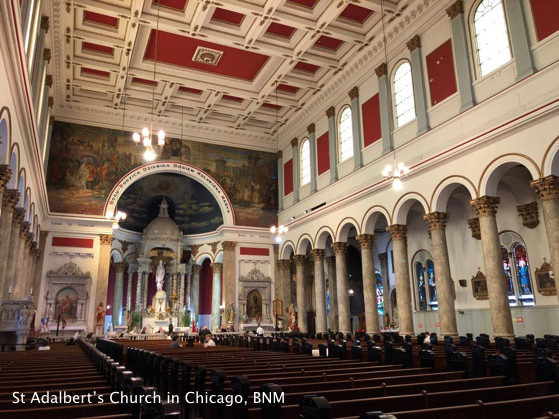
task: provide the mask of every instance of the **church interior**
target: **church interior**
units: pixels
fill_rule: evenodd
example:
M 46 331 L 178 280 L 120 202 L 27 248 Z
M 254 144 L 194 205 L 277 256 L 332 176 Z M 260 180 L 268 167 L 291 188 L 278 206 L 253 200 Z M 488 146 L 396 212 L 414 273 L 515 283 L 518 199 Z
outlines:
M 0 403 L 8 418 L 37 417 L 36 405 L 24 405 L 23 392 L 63 391 L 79 398 L 95 388 L 105 401 L 55 400 L 44 417 L 372 417 L 385 413 L 398 417 L 559 417 L 559 305 L 554 270 L 559 262 L 559 6 L 556 0 L 7 0 L 0 2 L 0 314 Z M 211 400 L 188 400 L 189 391 L 216 396 Z M 232 404 L 216 402 L 217 396 L 231 396 Z M 260 395 L 278 400 L 260 402 Z

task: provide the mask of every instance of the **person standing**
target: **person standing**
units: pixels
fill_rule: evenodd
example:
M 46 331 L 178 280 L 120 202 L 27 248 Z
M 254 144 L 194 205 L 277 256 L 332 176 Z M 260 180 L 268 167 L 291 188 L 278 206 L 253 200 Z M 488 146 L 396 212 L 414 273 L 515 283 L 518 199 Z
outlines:
M 172 335 L 174 328 L 173 322 L 172 318 L 169 318 L 169 324 L 168 329 L 169 335 Z

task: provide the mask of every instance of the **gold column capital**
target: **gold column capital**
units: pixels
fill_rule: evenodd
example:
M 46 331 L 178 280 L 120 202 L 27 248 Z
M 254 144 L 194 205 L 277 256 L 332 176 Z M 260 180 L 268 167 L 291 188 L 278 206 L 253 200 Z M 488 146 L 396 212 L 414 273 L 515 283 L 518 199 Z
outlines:
M 13 189 L 6 189 L 3 195 L 2 204 L 3 208 L 11 209 L 15 209 L 15 207 L 20 198 L 20 194 L 17 190 Z
M 393 240 L 405 240 L 407 235 L 407 225 L 403 224 L 395 224 L 390 226 L 389 225 L 386 229 L 386 230 L 391 236 Z
M 436 211 L 425 215 L 424 214 L 423 218 L 427 223 L 429 227 L 429 230 L 445 230 L 447 222 L 449 218 L 449 214 L 445 212 L 440 212 Z
M 307 126 L 307 131 L 310 135 L 311 134 L 315 133 L 315 125 L 316 124 L 312 123 Z
M 387 64 L 385 63 L 381 63 L 375 70 L 375 72 L 377 76 L 377 78 L 380 78 L 387 75 Z
M 99 236 L 101 245 L 111 245 L 113 240 L 113 235 L 101 234 Z
M 463 14 L 464 10 L 462 0 L 458 0 L 445 10 L 446 11 L 451 20 L 458 16 Z
M 421 40 L 419 35 L 415 35 L 414 37 L 409 40 L 406 44 L 410 52 L 411 52 L 421 47 Z
M 362 234 L 355 237 L 358 242 L 360 245 L 361 249 L 372 249 L 374 242 L 375 237 L 374 234 Z
M 312 249 L 311 252 L 312 255 L 314 260 L 320 260 L 322 261 L 324 259 L 326 251 L 324 250 L 326 249 L 320 249 L 316 248 L 318 249 Z
M 335 242 L 331 244 L 331 246 L 334 251 L 336 255 L 345 255 L 347 251 L 348 245 L 348 243 L 346 242 Z
M 222 247 L 224 251 L 231 251 L 235 250 L 237 243 L 238 242 L 232 241 L 225 241 L 223 242 L 222 243 Z
M 353 100 L 357 98 L 359 98 L 359 88 L 356 86 L 355 86 L 350 90 L 349 90 L 348 94 L 351 100 Z
M 543 178 L 537 179 L 530 182 L 530 186 L 535 190 L 539 197 L 542 201 L 554 199 L 559 199 L 559 177 L 552 175 L 550 175 Z
M 6 190 L 5 189 L 7 184 L 11 178 L 12 172 L 11 168 L 7 165 L 0 165 L 0 191 Z
M 210 264 L 213 272 L 216 273 L 218 273 L 222 271 L 223 267 L 223 263 L 215 262 Z
M 294 255 L 294 259 L 297 266 L 302 266 L 306 263 L 307 259 L 306 255 Z
M 276 261 L 278 270 L 289 270 L 291 266 L 291 261 L 288 259 L 280 259 Z
M 478 216 L 496 216 L 498 206 L 500 202 L 500 197 L 494 197 L 486 195 L 476 199 L 470 200 L 470 206 L 472 206 Z
M 202 266 L 197 264 L 194 264 L 192 267 L 192 271 L 193 275 L 199 275 L 202 270 Z
M 335 108 L 333 105 L 326 110 L 326 114 L 328 118 L 331 118 L 335 117 Z
M 291 142 L 291 146 L 293 147 L 297 147 L 298 145 L 298 137 L 297 139 L 296 137 L 292 139 Z

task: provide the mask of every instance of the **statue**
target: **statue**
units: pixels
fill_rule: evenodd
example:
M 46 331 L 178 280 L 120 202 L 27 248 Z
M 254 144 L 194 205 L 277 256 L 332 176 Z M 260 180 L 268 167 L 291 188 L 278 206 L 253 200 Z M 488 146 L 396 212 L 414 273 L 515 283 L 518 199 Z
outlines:
M 106 311 L 102 302 L 101 302 L 98 307 L 96 315 L 96 325 L 99 327 L 104 327 L 104 324 Z
M 156 275 L 155 275 L 157 291 L 162 291 L 163 285 L 164 284 L 165 270 L 162 260 L 160 260 L 158 265 L 156 269 Z
M 293 303 L 291 303 L 287 310 L 289 315 L 289 324 L 290 328 L 292 328 L 296 326 L 296 314 Z
M 235 316 L 236 312 L 235 313 L 234 303 L 231 303 L 226 312 L 227 316 L 227 323 L 232 324 L 230 323 L 234 323 Z

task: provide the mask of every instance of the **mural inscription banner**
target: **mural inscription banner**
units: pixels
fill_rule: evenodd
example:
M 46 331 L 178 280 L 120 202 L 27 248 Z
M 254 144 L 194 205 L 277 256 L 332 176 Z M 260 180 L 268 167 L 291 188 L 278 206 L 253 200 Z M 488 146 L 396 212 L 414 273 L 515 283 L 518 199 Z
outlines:
M 56 213 L 65 213 L 102 216 L 104 205 L 112 188 L 120 178 L 133 169 L 145 163 L 142 157 L 144 148 L 133 143 L 129 132 L 55 121 L 52 135 L 47 176 L 47 185 L 50 211 Z M 223 187 L 232 203 L 237 225 L 264 227 L 277 223 L 277 163 L 275 154 L 258 151 L 227 147 L 173 138 L 169 138 L 157 157 L 159 161 L 173 160 L 191 164 L 207 172 Z

